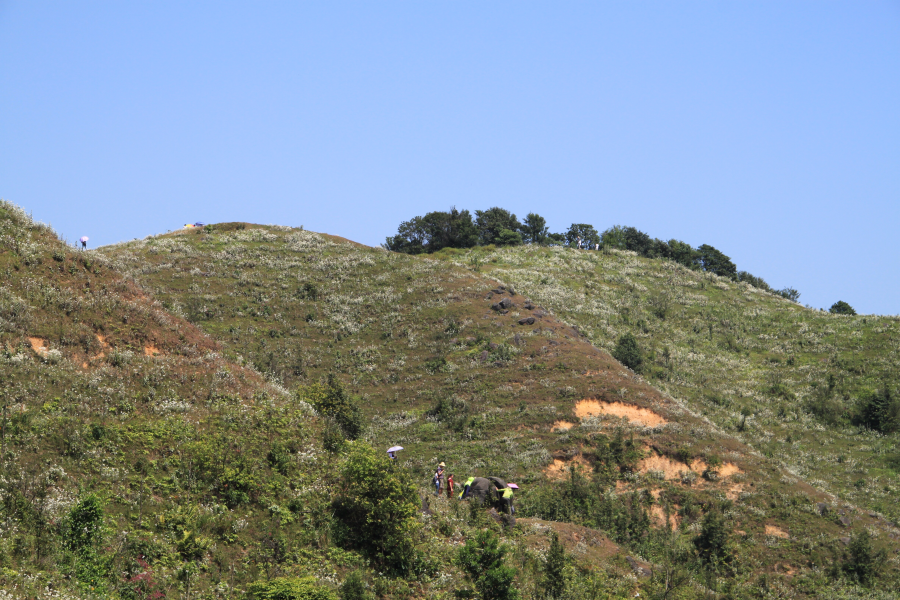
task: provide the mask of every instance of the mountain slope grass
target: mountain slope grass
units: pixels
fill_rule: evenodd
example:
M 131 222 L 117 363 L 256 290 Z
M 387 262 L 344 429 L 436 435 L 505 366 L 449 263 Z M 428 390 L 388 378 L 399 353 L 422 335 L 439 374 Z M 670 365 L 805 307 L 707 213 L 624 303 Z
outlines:
M 486 248 L 467 256 L 448 252 L 430 258 L 405 256 L 302 230 L 238 223 L 214 225 L 87 252 L 74 251 L 12 204 L 0 205 L 0 440 L 0 598 L 158 598 L 373 597 L 469 597 L 486 582 L 468 580 L 458 561 L 459 547 L 498 538 L 510 547 L 504 562 L 515 569 L 515 588 L 523 597 L 610 598 L 636 597 L 890 597 L 898 584 L 896 527 L 809 483 L 754 438 L 760 416 L 745 410 L 738 428 L 707 407 L 706 393 L 728 396 L 724 389 L 678 387 L 686 369 L 676 364 L 662 378 L 647 328 L 619 327 L 605 344 L 569 304 L 592 279 L 586 255 L 522 249 L 511 255 Z M 441 460 L 459 483 L 474 474 L 517 481 L 517 522 L 485 509 L 432 493 L 430 474 Z M 633 332 L 651 370 L 639 377 L 604 352 L 623 331 Z M 544 560 L 554 532 L 567 554 Z M 731 290 L 715 286 L 719 304 L 735 303 Z M 398 443 L 406 448 L 394 464 L 383 449 Z M 533 272 L 546 271 L 526 294 Z M 791 386 L 794 376 L 788 370 L 780 385 Z
M 844 316 L 810 309 L 745 284 L 690 270 L 667 261 L 645 259 L 626 252 L 582 252 L 559 248 L 519 248 L 512 250 L 477 249 L 469 252 L 444 251 L 440 257 L 461 266 L 479 264 L 482 271 L 526 292 L 580 331 L 596 346 L 612 352 L 622 334 L 634 334 L 646 354 L 645 378 L 658 388 L 672 394 L 734 436 L 781 464 L 792 475 L 849 502 L 884 514 L 894 521 L 900 520 L 900 512 L 895 501 L 900 488 L 899 426 L 894 433 L 882 433 L 855 422 L 866 404 L 883 389 L 897 395 L 897 377 L 900 372 L 900 317 Z
M 763 427 L 763 412 L 753 410 L 757 379 L 778 354 L 782 378 L 768 386 L 788 386 L 793 378 L 784 352 L 767 351 L 768 363 L 753 363 L 756 341 L 771 325 L 765 303 L 794 309 L 791 304 L 676 268 L 665 278 L 668 263 L 645 264 L 625 255 L 604 255 L 545 249 L 444 251 L 429 258 L 395 254 L 302 230 L 231 223 L 149 238 L 105 249 L 106 257 L 175 315 L 180 314 L 222 344 L 224 356 L 258 372 L 279 386 L 300 391 L 334 373 L 358 399 L 369 424 L 364 437 L 377 446 L 404 445 L 400 466 L 425 494 L 433 466 L 444 460 L 457 475 L 499 475 L 523 484 L 518 513 L 602 528 L 627 551 L 638 552 L 658 566 L 668 560 L 692 571 L 685 589 L 725 586 L 753 596 L 764 586 L 782 585 L 813 596 L 840 589 L 841 538 L 865 527 L 877 532 L 876 544 L 892 546 L 896 531 L 883 517 L 868 514 L 806 482 L 795 465 L 781 461 L 751 433 Z M 742 332 L 731 341 L 713 327 L 713 342 L 693 312 L 727 310 L 735 320 L 742 302 L 760 303 L 754 339 Z M 692 543 L 718 513 L 728 529 L 727 563 L 703 564 Z M 605 352 L 623 332 L 633 332 L 645 350 L 651 371 L 645 379 L 622 367 Z M 708 371 L 686 349 L 731 342 L 751 347 L 751 356 L 716 354 Z M 670 280 L 672 298 L 653 298 L 653 314 L 640 296 L 656 292 L 642 278 Z M 669 350 L 647 343 L 655 326 L 672 328 Z M 451 541 L 467 528 L 453 519 L 438 526 Z M 723 374 L 750 372 L 748 382 L 725 388 Z M 896 559 L 890 559 L 881 582 L 889 587 L 896 577 Z M 454 504 L 436 503 L 437 514 L 453 514 Z M 817 426 L 797 405 L 793 418 Z M 675 325 L 691 322 L 690 335 Z M 726 579 L 709 579 L 710 568 Z M 660 585 L 656 576 L 646 586 Z

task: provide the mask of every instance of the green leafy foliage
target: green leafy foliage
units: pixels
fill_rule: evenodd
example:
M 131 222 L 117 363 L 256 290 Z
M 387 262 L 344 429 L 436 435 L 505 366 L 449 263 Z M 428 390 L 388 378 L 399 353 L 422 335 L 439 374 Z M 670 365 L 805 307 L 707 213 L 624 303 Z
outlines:
M 314 577 L 278 577 L 273 579 L 264 581 L 256 581 L 247 587 L 247 600 L 337 600 L 337 596 L 332 591 L 318 583 Z
M 363 551 L 374 561 L 386 568 L 399 573 L 408 573 L 418 568 L 421 560 L 413 545 L 413 537 L 418 527 L 414 518 L 418 497 L 407 477 L 397 470 L 386 454 L 378 453 L 364 442 L 353 442 L 341 469 L 341 491 L 333 502 L 334 512 L 339 524 L 338 537 L 343 545 Z
M 347 575 L 340 587 L 340 596 L 341 600 L 374 600 L 374 594 L 367 589 L 366 583 L 363 574 L 360 570 L 354 570 Z
M 512 567 L 505 564 L 505 557 L 509 551 L 508 547 L 500 542 L 499 537 L 488 528 L 475 534 L 474 538 L 470 538 L 459 550 L 456 557 L 456 564 L 466 573 L 482 600 L 516 600 L 519 596 L 518 591 L 513 584 L 517 571 Z
M 542 244 L 546 243 L 548 239 L 549 231 L 544 218 L 536 213 L 529 213 L 524 220 L 521 227 L 521 231 L 524 243 L 538 244 Z
M 567 585 L 566 569 L 568 565 L 569 560 L 561 543 L 560 543 L 558 534 L 554 531 L 550 535 L 550 544 L 544 564 L 543 590 L 546 597 L 556 599 L 562 598 L 565 594 Z
M 65 546 L 74 552 L 83 552 L 90 549 L 99 542 L 102 531 L 104 511 L 102 501 L 95 495 L 91 494 L 79 501 L 70 511 L 62 527 Z
M 519 232 L 507 229 L 503 229 L 493 238 L 493 243 L 499 246 L 515 246 L 520 245 L 524 242 L 522 236 Z
M 838 566 L 845 575 L 864 586 L 871 586 L 883 570 L 887 557 L 886 550 L 876 548 L 869 532 L 864 529 L 851 536 L 850 542 Z
M 637 373 L 640 373 L 643 365 L 643 353 L 634 336 L 630 333 L 626 333 L 620 337 L 612 354 L 614 358 Z
M 866 393 L 859 403 L 857 422 L 861 425 L 886 434 L 900 431 L 900 396 L 889 389 L 887 385 L 883 385 L 878 391 Z
M 475 220 L 479 235 L 479 239 L 481 244 L 485 245 L 498 243 L 502 232 L 505 230 L 512 232 L 518 232 L 522 226 L 514 214 L 507 210 L 499 207 L 493 207 L 484 211 L 478 210 L 475 211 Z
M 707 244 L 703 244 L 698 248 L 699 262 L 704 270 L 723 277 L 736 278 L 737 272 L 736 267 L 730 258 L 717 249 Z
M 729 542 L 729 531 L 726 525 L 724 517 L 719 508 L 715 507 L 704 515 L 699 533 L 693 540 L 694 545 L 701 559 L 707 564 L 718 565 L 730 562 L 732 557 Z
M 565 233 L 566 241 L 569 246 L 575 247 L 580 239 L 583 248 L 591 248 L 600 243 L 600 236 L 594 227 L 589 224 L 581 224 L 573 223 Z
M 829 312 L 833 314 L 846 315 L 857 315 L 856 311 L 847 302 L 843 301 L 837 301 L 829 308 Z
M 299 388 L 296 393 L 299 398 L 308 402 L 323 416 L 334 421 L 341 429 L 346 439 L 355 440 L 361 435 L 363 428 L 363 418 L 357 400 L 347 394 L 341 382 L 333 373 L 329 373 L 323 383 L 313 384 Z
M 410 254 L 432 253 L 445 248 L 467 248 L 476 245 L 479 239 L 479 232 L 468 210 L 459 211 L 454 207 L 448 212 L 437 211 L 428 213 L 423 217 L 418 216 L 400 224 L 396 236 L 388 237 L 384 246 L 388 250 Z

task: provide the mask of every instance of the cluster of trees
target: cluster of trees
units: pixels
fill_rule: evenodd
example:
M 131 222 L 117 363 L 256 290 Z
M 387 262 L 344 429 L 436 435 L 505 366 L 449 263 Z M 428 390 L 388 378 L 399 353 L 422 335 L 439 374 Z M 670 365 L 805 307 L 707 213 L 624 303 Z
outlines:
M 651 237 L 646 233 L 633 227 L 614 226 L 600 233 L 590 224 L 574 223 L 563 233 L 550 233 L 543 216 L 530 212 L 521 223 L 514 213 L 497 206 L 484 211 L 476 210 L 474 218 L 468 210 L 460 211 L 453 207 L 448 211 L 434 211 L 401 223 L 396 234 L 387 238 L 384 247 L 390 251 L 414 254 L 431 253 L 446 248 L 469 248 L 481 245 L 511 246 L 525 244 L 581 246 L 590 249 L 616 249 L 633 251 L 644 257 L 672 260 L 692 269 L 706 271 L 738 281 L 744 281 L 755 287 L 777 294 L 796 302 L 801 294 L 794 288 L 774 289 L 763 279 L 744 271 L 739 271 L 729 257 L 711 245 L 704 244 L 696 248 L 685 242 L 675 239 L 666 241 Z

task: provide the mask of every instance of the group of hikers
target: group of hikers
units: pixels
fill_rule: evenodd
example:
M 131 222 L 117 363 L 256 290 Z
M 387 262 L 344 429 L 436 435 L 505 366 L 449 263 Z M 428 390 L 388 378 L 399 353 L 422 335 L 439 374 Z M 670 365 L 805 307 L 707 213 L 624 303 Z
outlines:
M 439 496 L 445 492 L 449 500 L 455 498 L 461 500 L 473 499 L 480 503 L 488 503 L 497 506 L 512 516 L 515 512 L 513 504 L 513 490 L 518 489 L 516 483 L 509 483 L 497 477 L 470 477 L 461 485 L 462 489 L 456 494 L 456 486 L 453 473 L 446 473 L 446 463 L 440 462 L 432 477 L 432 484 L 435 488 L 435 495 Z M 403 446 L 393 446 L 387 449 L 388 457 L 393 461 L 397 461 L 397 453 L 403 450 Z
M 481 503 L 488 502 L 496 504 L 509 515 L 513 515 L 515 511 L 513 504 L 513 489 L 518 489 L 516 484 L 508 483 L 498 477 L 470 477 L 461 485 L 462 490 L 454 497 L 455 489 L 454 474 L 447 475 L 445 462 L 441 462 L 434 473 L 431 481 L 435 487 L 435 493 L 438 497 L 446 489 L 447 498 L 463 500 L 472 498 Z

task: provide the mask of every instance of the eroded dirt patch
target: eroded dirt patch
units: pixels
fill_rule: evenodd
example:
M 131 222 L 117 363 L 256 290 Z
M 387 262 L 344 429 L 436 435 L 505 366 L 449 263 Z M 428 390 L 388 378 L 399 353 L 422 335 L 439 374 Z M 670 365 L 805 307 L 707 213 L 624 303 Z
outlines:
M 789 536 L 788 532 L 776 526 L 772 525 L 765 525 L 765 535 L 782 538 L 788 538 Z
M 560 431 L 567 431 L 575 425 L 573 423 L 563 420 L 559 420 L 554 423 L 552 429 Z
M 732 463 L 723 463 L 718 470 L 719 476 L 723 478 L 738 474 L 744 473 L 741 469 Z
M 740 495 L 744 490 L 744 484 L 734 484 L 730 486 L 726 492 L 726 498 L 729 500 L 734 501 L 738 499 Z
M 149 345 L 144 348 L 144 355 L 147 356 L 154 356 L 160 354 L 160 350 L 156 348 L 156 347 L 152 345 Z
M 568 460 L 560 459 L 556 459 L 543 470 L 544 474 L 550 479 L 555 480 L 563 479 L 568 476 L 570 466 L 579 470 L 590 471 L 591 467 L 590 463 L 581 456 L 576 456 Z
M 650 515 L 654 525 L 658 527 L 663 527 L 666 523 L 665 511 L 663 507 L 655 503 L 651 508 Z M 668 527 L 671 531 L 677 529 L 680 524 L 680 518 L 675 511 L 677 511 L 677 507 L 673 507 L 673 511 L 670 511 Z
M 651 410 L 620 402 L 609 403 L 590 399 L 585 399 L 576 403 L 574 411 L 577 417 L 584 418 L 592 416 L 607 415 L 628 419 L 631 423 L 651 427 L 667 424 L 665 419 Z
M 681 473 L 693 470 L 683 463 L 671 459 L 665 456 L 659 455 L 652 455 L 641 460 L 638 465 L 639 472 L 646 473 L 653 471 L 660 472 L 664 474 L 665 479 L 675 479 L 680 478 Z
M 31 346 L 34 351 L 44 358 L 49 353 L 49 349 L 46 345 L 46 340 L 36 337 L 29 337 L 28 339 Z

